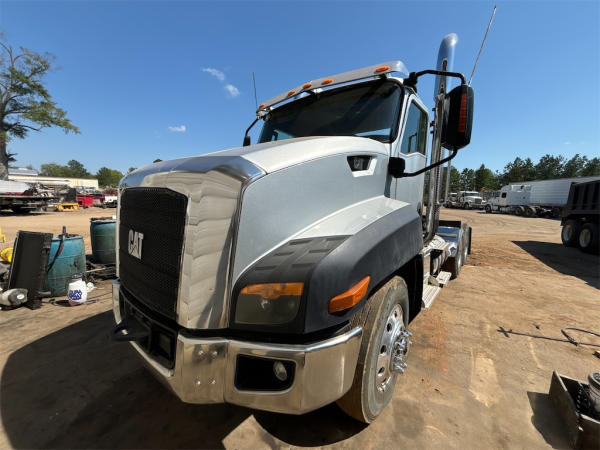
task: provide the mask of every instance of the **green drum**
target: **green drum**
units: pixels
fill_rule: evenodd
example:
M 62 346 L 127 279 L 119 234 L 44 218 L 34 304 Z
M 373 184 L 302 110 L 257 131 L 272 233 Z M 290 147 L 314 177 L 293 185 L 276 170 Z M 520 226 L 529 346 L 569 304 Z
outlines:
M 90 231 L 92 251 L 94 262 L 102 264 L 114 264 L 116 259 L 115 242 L 116 219 L 91 219 Z
M 45 285 L 51 296 L 59 296 L 66 295 L 69 284 L 75 274 L 84 274 L 86 270 L 85 248 L 82 236 L 74 235 L 65 235 L 62 239 L 60 236 L 52 239 L 49 257 L 49 263 L 50 269 L 46 275 Z M 61 249 L 61 240 L 64 241 Z

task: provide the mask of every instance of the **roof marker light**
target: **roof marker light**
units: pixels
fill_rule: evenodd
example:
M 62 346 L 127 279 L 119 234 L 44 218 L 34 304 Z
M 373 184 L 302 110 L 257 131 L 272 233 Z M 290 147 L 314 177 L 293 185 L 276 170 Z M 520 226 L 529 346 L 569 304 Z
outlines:
M 312 85 L 312 83 L 310 82 L 306 83 L 302 86 L 303 89 L 307 89 L 311 87 Z
M 258 109 L 260 109 L 258 110 L 262 109 L 266 106 L 264 103 L 260 105 Z
M 382 72 L 387 71 L 391 68 L 390 67 L 386 65 L 387 66 L 381 66 L 376 69 L 375 72 L 378 73 Z
M 333 79 L 329 78 L 324 80 L 323 80 L 321 84 L 324 85 L 325 85 L 329 84 L 333 82 Z
M 294 95 L 296 91 L 294 90 L 290 90 L 287 94 L 288 97 Z

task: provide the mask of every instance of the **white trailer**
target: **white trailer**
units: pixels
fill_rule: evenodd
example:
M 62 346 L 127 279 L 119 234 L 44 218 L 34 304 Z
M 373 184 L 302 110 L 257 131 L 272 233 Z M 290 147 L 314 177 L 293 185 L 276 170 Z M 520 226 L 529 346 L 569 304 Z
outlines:
M 592 176 L 590 177 L 577 177 L 532 181 L 515 183 L 511 183 L 510 186 L 520 187 L 524 185 L 530 186 L 530 205 L 539 207 L 551 210 L 554 216 L 558 217 L 567 203 L 569 194 L 570 188 L 573 183 L 581 183 L 600 179 L 600 176 Z
M 548 216 L 559 218 L 568 200 L 571 184 L 599 180 L 600 176 L 592 176 L 590 177 L 577 177 L 547 180 L 543 180 L 513 183 L 502 187 L 500 191 L 495 192 L 485 207 L 486 213 L 497 212 L 510 213 L 529 217 L 538 216 Z

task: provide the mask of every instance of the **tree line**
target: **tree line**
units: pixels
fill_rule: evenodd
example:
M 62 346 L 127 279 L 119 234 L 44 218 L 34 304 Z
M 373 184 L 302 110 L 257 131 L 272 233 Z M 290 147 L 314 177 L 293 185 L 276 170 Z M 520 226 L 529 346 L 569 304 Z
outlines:
M 61 165 L 53 162 L 40 165 L 39 175 L 42 176 L 66 178 L 74 178 L 97 179 L 100 187 L 116 187 L 121 179 L 124 175 L 121 171 L 102 166 L 96 173 L 90 173 L 81 162 L 73 159 L 68 161 L 66 165 Z M 137 169 L 136 167 L 129 167 L 127 174 Z M 156 159 L 152 162 L 158 162 L 163 161 L 160 159 Z M 27 168 L 36 170 L 30 164 Z
M 564 178 L 600 175 L 600 157 L 589 158 L 578 154 L 569 159 L 561 155 L 555 156 L 546 153 L 536 164 L 529 158 L 522 159 L 518 157 L 513 161 L 506 164 L 502 172 L 498 171 L 494 172 L 483 164 L 477 169 L 464 168 L 461 172 L 453 166 L 450 175 L 450 192 L 467 191 L 494 191 L 509 183 Z M 444 181 L 447 171 L 445 167 L 443 171 Z

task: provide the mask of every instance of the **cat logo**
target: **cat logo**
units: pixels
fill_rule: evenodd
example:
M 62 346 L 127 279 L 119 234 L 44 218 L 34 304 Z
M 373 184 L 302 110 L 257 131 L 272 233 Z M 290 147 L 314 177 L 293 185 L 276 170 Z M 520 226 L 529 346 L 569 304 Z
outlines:
M 132 256 L 137 258 L 141 260 L 142 252 L 142 247 L 143 239 L 144 235 L 142 233 L 129 229 L 128 249 L 128 253 Z

